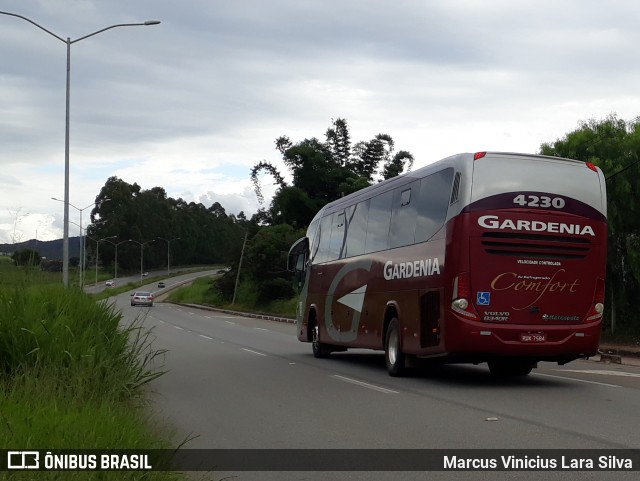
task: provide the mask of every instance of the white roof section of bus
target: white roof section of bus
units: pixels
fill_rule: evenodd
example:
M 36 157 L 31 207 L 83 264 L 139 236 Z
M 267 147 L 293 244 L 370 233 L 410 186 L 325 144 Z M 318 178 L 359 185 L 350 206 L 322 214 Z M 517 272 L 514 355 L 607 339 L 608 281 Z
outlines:
M 334 212 L 340 208 L 365 200 L 373 196 L 386 191 L 411 182 L 417 178 L 421 178 L 449 167 L 459 171 L 460 159 L 466 157 L 472 161 L 473 154 L 459 154 L 454 156 L 448 157 L 415 170 L 400 175 L 379 183 L 377 183 L 336 200 L 326 205 L 316 214 L 315 219 L 326 213 Z
M 458 202 L 450 206 L 447 215 L 446 222 L 459 214 L 461 210 L 472 202 L 497 194 L 518 191 L 534 191 L 554 193 L 574 198 L 591 206 L 606 216 L 606 200 L 604 176 L 599 168 L 597 173 L 588 168 L 584 162 L 576 160 L 527 154 L 496 152 L 488 152 L 485 157 L 474 161 L 474 153 L 462 153 L 451 156 L 383 182 L 378 183 L 327 204 L 315 215 L 314 220 L 328 213 L 337 211 L 345 206 L 364 200 L 378 193 L 388 190 L 449 167 L 461 173 Z M 471 180 L 474 175 L 473 188 L 473 193 Z
M 604 176 L 601 171 L 595 172 L 586 166 L 584 162 L 568 159 L 545 156 L 539 156 L 505 153 L 489 153 L 485 156 L 473 162 L 473 178 L 470 202 L 474 202 L 490 196 L 503 193 L 524 191 L 533 192 L 543 192 L 566 196 L 582 202 L 592 207 L 606 216 L 607 212 Z

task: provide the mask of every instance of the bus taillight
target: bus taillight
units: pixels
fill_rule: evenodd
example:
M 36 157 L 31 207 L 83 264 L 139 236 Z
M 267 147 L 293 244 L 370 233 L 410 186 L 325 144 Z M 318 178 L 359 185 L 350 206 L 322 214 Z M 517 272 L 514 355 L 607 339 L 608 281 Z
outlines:
M 601 318 L 603 316 L 604 306 L 605 284 L 603 279 L 598 278 L 596 281 L 596 287 L 594 291 L 594 297 L 593 301 L 592 306 L 587 316 L 586 320 L 590 321 Z
M 477 160 L 478 160 L 486 156 L 486 152 L 476 152 L 473 157 L 474 161 Z
M 471 292 L 469 274 L 466 272 L 458 274 L 454 280 L 452 300 L 451 307 L 454 311 L 470 319 L 479 320 L 479 318 L 469 300 L 471 296 Z
M 590 162 L 586 162 L 586 166 L 590 169 L 595 172 L 597 172 L 597 168 L 596 165 Z

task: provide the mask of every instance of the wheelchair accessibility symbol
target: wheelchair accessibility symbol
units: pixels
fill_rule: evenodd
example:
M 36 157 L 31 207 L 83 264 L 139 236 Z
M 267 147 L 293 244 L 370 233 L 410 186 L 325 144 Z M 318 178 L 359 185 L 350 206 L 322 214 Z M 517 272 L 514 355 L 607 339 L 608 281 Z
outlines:
M 490 305 L 490 296 L 491 296 L 490 292 L 477 292 L 477 305 L 482 306 L 486 306 Z

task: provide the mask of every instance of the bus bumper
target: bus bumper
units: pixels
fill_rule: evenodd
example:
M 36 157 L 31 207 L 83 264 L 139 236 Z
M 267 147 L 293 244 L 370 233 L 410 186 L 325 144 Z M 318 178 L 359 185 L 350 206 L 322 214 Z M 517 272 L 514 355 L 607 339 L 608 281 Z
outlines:
M 445 349 L 447 353 L 453 355 L 465 353 L 482 358 L 490 359 L 498 357 L 518 357 L 546 361 L 567 362 L 578 358 L 596 355 L 599 346 L 601 329 L 601 319 L 588 323 L 568 325 L 550 325 L 506 324 L 486 323 L 462 319 L 456 316 L 445 325 Z

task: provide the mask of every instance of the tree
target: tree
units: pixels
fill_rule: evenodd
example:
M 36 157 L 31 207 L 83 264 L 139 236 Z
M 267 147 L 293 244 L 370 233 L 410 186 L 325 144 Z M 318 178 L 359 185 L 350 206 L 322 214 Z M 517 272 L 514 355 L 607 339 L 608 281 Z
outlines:
M 245 253 L 246 261 L 245 267 L 246 271 L 251 273 L 253 279 L 262 281 L 275 277 L 287 276 L 286 265 L 283 259 L 292 243 L 301 236 L 296 237 L 297 232 L 290 226 L 285 224 L 280 225 L 264 227 L 255 234 L 247 245 Z
M 640 118 L 627 122 L 613 115 L 601 120 L 593 119 L 580 123 L 578 128 L 555 142 L 541 144 L 541 154 L 566 157 L 594 163 L 602 169 L 606 179 L 608 203 L 608 220 L 609 228 L 607 274 L 607 319 L 613 331 L 616 327 L 616 319 L 620 320 L 620 328 L 631 328 L 635 315 L 635 302 L 640 283 L 640 207 L 638 196 L 640 189 Z
M 23 248 L 15 251 L 11 257 L 13 261 L 16 266 L 32 266 L 39 265 L 41 261 L 41 257 L 38 251 L 31 249 L 27 248 Z
M 275 142 L 276 148 L 282 155 L 284 163 L 291 173 L 293 186 L 289 186 L 275 166 L 265 161 L 261 161 L 252 168 L 251 177 L 259 202 L 264 202 L 257 174 L 263 171 L 269 173 L 279 187 L 268 211 L 264 211 L 259 215 L 260 222 L 273 225 L 282 222 L 297 227 L 302 227 L 308 224 L 318 210 L 328 203 L 340 197 L 354 192 L 370 185 L 379 177 L 386 179 L 393 177 L 412 167 L 413 157 L 408 151 L 400 151 L 393 157 L 395 144 L 391 136 L 386 134 L 379 134 L 369 141 L 357 143 L 351 147 L 351 137 L 346 119 L 339 118 L 332 121 L 332 125 L 325 132 L 325 143 L 314 137 L 293 144 L 287 136 L 278 137 Z
M 357 144 L 354 150 L 354 156 L 351 160 L 351 166 L 356 174 L 365 178 L 370 182 L 373 182 L 376 173 L 381 163 L 387 163 L 394 148 L 394 141 L 388 134 L 379 134 L 368 142 L 361 142 Z
M 171 247 L 172 264 L 198 264 L 231 263 L 239 253 L 238 243 L 244 233 L 240 225 L 245 214 L 239 215 L 238 219 L 227 215 L 223 207 L 217 202 L 208 208 L 201 204 L 168 197 L 164 188 L 154 187 L 149 190 L 143 190 L 136 184 L 131 185 L 116 177 L 109 177 L 96 200 L 96 205 L 91 214 L 92 223 L 87 230 L 92 239 L 102 239 L 115 236 L 120 244 L 118 250 L 118 264 L 124 269 L 137 270 L 140 266 L 140 246 L 134 242 L 126 242 L 130 239 L 137 242 L 155 241 L 144 245 L 144 261 L 147 268 L 166 266 L 168 244 L 160 240 L 179 238 Z M 115 246 L 106 242 L 99 247 L 100 260 L 103 265 L 109 265 L 115 262 Z M 88 247 L 95 250 L 95 242 Z
M 332 157 L 340 166 L 344 166 L 348 164 L 351 153 L 351 146 L 350 135 L 346 119 L 339 118 L 332 121 L 333 126 L 328 128 L 325 135 Z
M 384 166 L 382 175 L 385 180 L 392 178 L 401 174 L 405 169 L 405 167 L 408 171 L 413 167 L 414 158 L 412 154 L 407 151 L 402 150 L 397 152 L 394 157 L 387 162 Z

